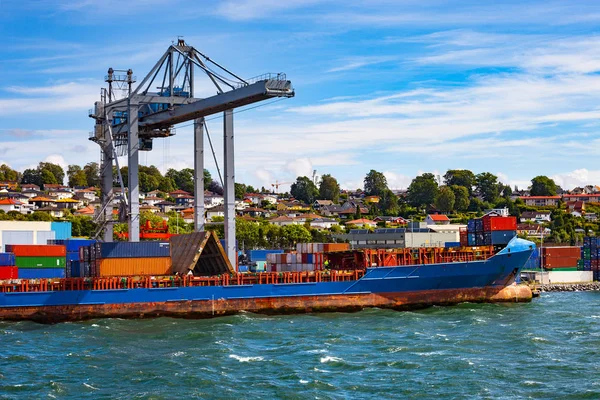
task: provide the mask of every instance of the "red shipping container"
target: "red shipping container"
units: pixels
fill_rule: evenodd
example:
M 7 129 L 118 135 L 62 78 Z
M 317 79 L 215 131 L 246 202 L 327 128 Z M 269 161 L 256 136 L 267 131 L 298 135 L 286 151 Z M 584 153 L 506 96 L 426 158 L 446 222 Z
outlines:
M 16 257 L 66 257 L 66 246 L 62 245 L 6 245 L 6 251 L 14 253 Z
M 516 217 L 499 217 L 487 216 L 482 218 L 484 231 L 517 231 L 517 222 Z
M 566 268 L 577 267 L 579 259 L 578 257 L 543 257 L 543 263 L 545 268 Z
M 0 266 L 0 280 L 18 279 L 18 267 L 14 266 Z
M 579 247 L 573 246 L 563 246 L 559 247 L 542 247 L 542 255 L 545 257 L 554 257 L 558 258 L 563 257 L 575 257 L 579 259 L 581 255 L 581 251 Z

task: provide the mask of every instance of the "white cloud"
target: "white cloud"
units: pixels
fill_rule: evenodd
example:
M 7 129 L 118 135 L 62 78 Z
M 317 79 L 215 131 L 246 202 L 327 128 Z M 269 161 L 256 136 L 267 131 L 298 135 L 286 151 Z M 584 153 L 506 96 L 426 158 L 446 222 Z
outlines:
M 396 60 L 399 58 L 396 56 L 363 56 L 361 57 L 351 57 L 340 60 L 339 61 L 342 65 L 332 68 L 326 71 L 330 73 L 333 72 L 339 72 L 352 70 L 367 66 L 384 63 L 390 61 Z
M 235 20 L 240 20 L 263 19 L 285 11 L 308 6 L 318 2 L 317 0 L 288 0 L 284 1 L 276 0 L 252 0 L 230 1 L 228 0 L 220 2 L 216 10 L 216 14 L 220 15 L 228 19 Z
M 564 189 L 568 189 L 569 190 L 575 187 L 579 187 L 587 185 L 596 185 L 600 184 L 600 170 L 589 170 L 585 168 L 581 168 L 573 171 L 556 174 L 551 177 L 556 183 Z
M 413 178 L 402 174 L 398 174 L 393 172 L 387 171 L 382 172 L 386 178 L 388 185 L 389 189 L 406 189 L 410 184 Z

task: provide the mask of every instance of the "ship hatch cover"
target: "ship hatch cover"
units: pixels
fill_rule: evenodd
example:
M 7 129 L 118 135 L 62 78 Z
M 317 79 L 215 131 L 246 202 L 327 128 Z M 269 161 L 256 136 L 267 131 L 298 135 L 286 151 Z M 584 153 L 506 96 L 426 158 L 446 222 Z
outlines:
M 187 274 L 191 270 L 195 276 L 212 276 L 235 272 L 222 246 L 215 233 L 207 231 L 172 236 L 170 239 L 170 248 L 172 263 L 173 273 Z

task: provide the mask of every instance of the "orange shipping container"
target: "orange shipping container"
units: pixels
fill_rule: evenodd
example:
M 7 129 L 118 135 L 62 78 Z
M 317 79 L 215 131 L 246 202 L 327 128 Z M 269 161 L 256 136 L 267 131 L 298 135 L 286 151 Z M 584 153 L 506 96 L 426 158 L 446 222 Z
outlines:
M 99 260 L 98 272 L 98 276 L 102 277 L 113 276 L 121 276 L 168 275 L 172 275 L 171 261 L 171 257 L 155 257 L 151 258 L 108 258 Z
M 7 252 L 14 253 L 16 257 L 66 257 L 66 246 L 62 245 L 22 245 L 12 244 L 14 245 L 7 244 L 5 247 Z

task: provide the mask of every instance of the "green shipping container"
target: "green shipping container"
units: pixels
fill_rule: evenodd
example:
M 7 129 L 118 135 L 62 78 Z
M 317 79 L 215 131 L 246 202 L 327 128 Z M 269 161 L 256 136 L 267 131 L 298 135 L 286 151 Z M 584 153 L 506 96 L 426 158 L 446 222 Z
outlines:
M 65 268 L 66 264 L 66 257 L 16 257 L 16 266 L 20 268 Z
M 554 268 L 547 271 L 549 271 L 553 272 L 568 271 L 576 271 L 579 269 L 576 267 L 570 267 L 568 268 Z

